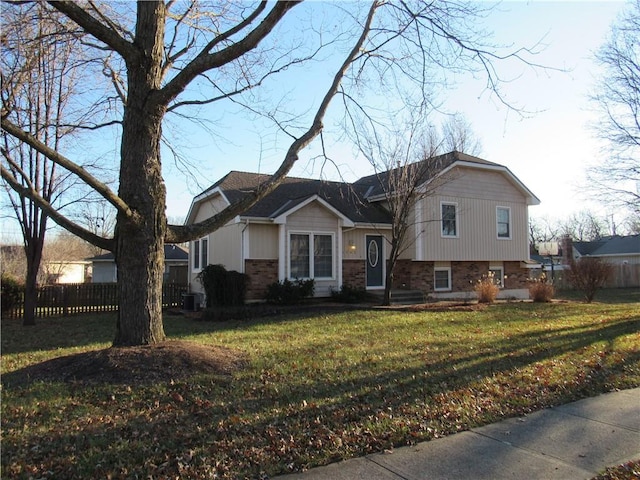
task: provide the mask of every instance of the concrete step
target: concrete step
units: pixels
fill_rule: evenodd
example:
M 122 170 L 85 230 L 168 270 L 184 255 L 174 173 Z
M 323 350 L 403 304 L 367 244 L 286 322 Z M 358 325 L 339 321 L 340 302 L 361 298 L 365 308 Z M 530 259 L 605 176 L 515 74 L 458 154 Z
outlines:
M 423 292 L 418 290 L 393 289 L 390 296 L 391 304 L 394 305 L 404 305 L 421 304 L 426 302 L 426 298 Z M 380 298 L 381 302 L 384 294 L 384 291 L 379 291 L 374 293 L 375 296 Z

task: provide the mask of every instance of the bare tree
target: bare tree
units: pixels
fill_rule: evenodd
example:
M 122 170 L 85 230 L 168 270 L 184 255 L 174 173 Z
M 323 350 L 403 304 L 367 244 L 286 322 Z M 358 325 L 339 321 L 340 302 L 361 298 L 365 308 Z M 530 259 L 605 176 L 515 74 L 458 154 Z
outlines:
M 541 218 L 531 217 L 529 224 L 529 235 L 530 253 L 537 253 L 540 245 L 545 242 L 557 241 L 561 236 L 558 225 L 547 217 Z
M 108 201 L 118 211 L 114 237 L 100 236 L 63 215 L 34 189 L 20 184 L 13 173 L 3 166 L 2 177 L 20 195 L 34 200 L 56 223 L 97 246 L 114 252 L 118 269 L 119 307 L 115 345 L 155 344 L 165 338 L 162 322 L 161 299 L 164 241 L 177 243 L 200 237 L 220 227 L 276 187 L 293 166 L 302 151 L 323 131 L 323 121 L 333 97 L 340 94 L 347 105 L 367 112 L 366 102 L 356 102 L 354 95 L 373 78 L 377 92 L 393 90 L 418 93 L 416 103 L 427 104 L 432 65 L 442 69 L 479 70 L 485 73 L 490 88 L 497 92 L 500 79 L 493 62 L 507 55 L 522 59 L 523 49 L 500 56 L 473 27 L 473 20 L 480 7 L 456 1 L 373 2 L 364 10 L 353 4 L 339 4 L 335 8 L 350 28 L 338 28 L 339 36 L 326 40 L 333 30 L 309 28 L 321 42 L 314 47 L 303 42 L 287 41 L 282 28 L 287 27 L 287 21 L 300 22 L 290 11 L 298 9 L 299 2 L 256 3 L 222 2 L 215 7 L 194 2 L 163 2 L 158 0 L 116 4 L 91 2 L 51 1 L 50 5 L 75 23 L 74 29 L 87 36 L 83 47 L 92 49 L 112 83 L 114 94 L 106 97 L 116 105 L 101 125 L 118 125 L 121 130 L 118 193 L 55 148 L 51 148 L 2 114 L 2 129 L 74 174 Z M 160 153 L 165 115 L 190 107 L 199 108 L 219 102 L 232 102 L 266 119 L 291 141 L 276 172 L 244 199 L 203 222 L 187 226 L 169 225 L 165 215 L 166 197 Z M 311 60 L 328 59 L 318 54 L 330 46 L 340 50 L 341 61 L 331 60 L 332 75 L 324 92 L 306 106 L 310 113 L 305 116 L 287 114 L 281 105 L 260 105 L 256 92 L 272 77 Z M 297 30 L 294 24 L 288 26 L 288 32 Z M 344 80 L 354 89 L 347 91 Z
M 61 25 L 42 5 L 37 3 L 9 9 L 3 15 L 2 86 L 1 90 L 3 105 L 2 117 L 13 124 L 27 130 L 26 134 L 55 151 L 61 147 L 64 137 L 72 134 L 72 129 L 62 125 L 73 91 L 77 84 L 76 71 L 73 67 L 76 39 L 67 34 L 61 42 L 56 36 L 61 32 Z M 20 188 L 35 192 L 37 196 L 50 205 L 63 208 L 62 199 L 70 186 L 70 182 L 66 181 L 69 173 L 62 170 L 45 155 L 2 130 L 0 148 L 5 162 L 3 166 Z M 49 216 L 34 199 L 14 193 L 8 188 L 8 197 L 16 219 L 21 227 L 26 261 L 24 308 L 24 325 L 34 325 L 38 280 Z
M 446 122 L 442 125 L 442 132 L 441 153 L 456 151 L 463 152 L 467 154 L 477 156 L 481 154 L 482 146 L 480 139 L 477 138 L 469 121 L 460 113 L 456 113 L 449 117 Z
M 625 12 L 613 26 L 609 37 L 595 57 L 604 68 L 604 75 L 598 87 L 598 93 L 591 98 L 601 112 L 601 120 L 596 127 L 599 136 L 608 143 L 602 161 L 588 169 L 588 176 L 593 192 L 605 203 L 628 208 L 637 215 L 640 211 L 640 45 L 640 0 L 632 0 Z
M 593 241 L 598 240 L 605 236 L 609 233 L 609 229 L 605 219 L 599 217 L 591 211 L 580 211 L 570 215 L 567 219 L 560 221 L 558 225 L 559 237 L 569 235 L 574 241 Z
M 445 156 L 436 156 L 437 146 L 427 143 L 420 143 L 419 147 L 415 148 L 398 145 L 392 151 L 380 152 L 385 159 L 389 170 L 377 174 L 378 185 L 382 191 L 380 195 L 384 197 L 386 207 L 389 211 L 391 216 L 391 229 L 389 241 L 390 250 L 386 273 L 383 305 L 389 305 L 391 300 L 391 291 L 394 285 L 394 269 L 401 254 L 413 245 L 409 238 L 415 241 L 415 237 L 407 235 L 411 228 L 416 226 L 417 221 L 422 222 L 426 220 L 416 220 L 415 215 L 416 206 L 421 200 L 434 194 L 435 190 L 443 183 L 443 177 L 437 177 L 444 167 L 446 160 Z
M 116 210 L 107 202 L 99 199 L 95 201 L 90 201 L 78 202 L 78 206 L 74 211 L 73 216 L 91 232 L 97 236 L 106 237 L 112 237 L 114 233 L 116 224 Z M 86 241 L 85 242 L 90 248 L 89 255 L 99 255 L 105 252 L 104 250 Z

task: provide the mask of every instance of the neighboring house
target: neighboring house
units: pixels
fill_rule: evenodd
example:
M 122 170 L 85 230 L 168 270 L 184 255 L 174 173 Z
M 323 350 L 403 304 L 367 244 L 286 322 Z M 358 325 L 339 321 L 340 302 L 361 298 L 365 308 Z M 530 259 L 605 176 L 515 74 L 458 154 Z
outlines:
M 584 257 L 595 257 L 614 265 L 614 274 L 606 286 L 619 288 L 634 287 L 640 287 L 640 235 L 621 236 L 616 235 L 604 237 L 596 241 L 582 242 L 575 242 L 569 237 L 564 237 L 562 241 L 563 253 L 563 263 L 568 265 L 571 257 L 574 261 Z
M 188 280 L 188 255 L 187 251 L 178 245 L 166 244 L 164 248 L 165 259 L 164 282 L 169 283 L 187 284 Z M 112 283 L 117 281 L 117 270 L 113 253 L 109 253 L 100 255 L 87 259 L 92 262 L 93 268 L 93 272 L 92 283 Z
M 57 261 L 44 261 L 42 265 L 47 284 L 70 284 L 90 282 L 92 277 L 92 265 L 91 261 L 83 260 L 61 260 Z
M 267 284 L 285 279 L 315 278 L 316 296 L 326 296 L 343 284 L 374 290 L 383 289 L 388 256 L 391 220 L 378 176 L 367 176 L 352 184 L 295 178 L 287 178 L 270 194 L 220 229 L 190 244 L 190 279 L 192 290 L 203 292 L 196 276 L 206 264 L 222 264 L 229 270 L 237 270 L 250 276 L 247 300 L 263 300 Z M 452 152 L 441 157 L 442 170 L 437 176 L 449 176 L 433 194 L 419 201 L 412 213 L 411 238 L 394 271 L 394 287 L 420 290 L 432 296 L 465 298 L 471 294 L 475 282 L 491 269 L 502 282 L 502 297 L 528 297 L 526 281 L 529 277 L 528 206 L 538 204 L 539 200 L 504 166 L 458 152 Z M 205 220 L 229 205 L 238 201 L 269 176 L 233 171 L 193 199 L 186 222 L 190 224 Z

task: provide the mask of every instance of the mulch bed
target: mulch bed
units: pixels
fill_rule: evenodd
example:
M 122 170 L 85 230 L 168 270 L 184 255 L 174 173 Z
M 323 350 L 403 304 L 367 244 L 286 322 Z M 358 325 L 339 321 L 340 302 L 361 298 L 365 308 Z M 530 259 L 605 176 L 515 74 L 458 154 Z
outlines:
M 39 381 L 90 384 L 146 384 L 162 382 L 178 381 L 196 374 L 215 374 L 227 376 L 246 365 L 245 355 L 241 352 L 220 346 L 204 345 L 197 343 L 172 340 L 149 346 L 123 347 L 116 347 L 79 353 L 55 358 L 2 375 L 2 384 L 7 385 L 23 385 Z

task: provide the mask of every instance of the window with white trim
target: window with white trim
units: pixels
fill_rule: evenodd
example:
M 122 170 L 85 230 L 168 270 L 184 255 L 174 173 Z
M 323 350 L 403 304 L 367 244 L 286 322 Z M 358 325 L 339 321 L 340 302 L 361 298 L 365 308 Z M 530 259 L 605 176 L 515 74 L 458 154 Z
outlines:
M 497 237 L 500 239 L 511 239 L 510 216 L 510 207 L 497 207 L 496 210 L 497 232 Z
M 333 278 L 333 268 L 334 236 L 331 234 L 309 233 L 291 233 L 289 236 L 289 274 L 290 278 Z
M 453 203 L 449 203 L 441 202 L 441 232 L 443 237 L 458 237 L 457 222 L 457 204 Z
M 451 290 L 451 269 L 439 267 L 434 269 L 434 291 L 446 291 Z
M 208 237 L 203 237 L 203 238 L 193 241 L 192 248 L 193 260 L 192 269 L 197 272 L 208 265 Z
M 490 266 L 489 268 L 489 272 L 493 275 L 494 283 L 501 288 L 504 288 L 504 271 L 502 266 Z

